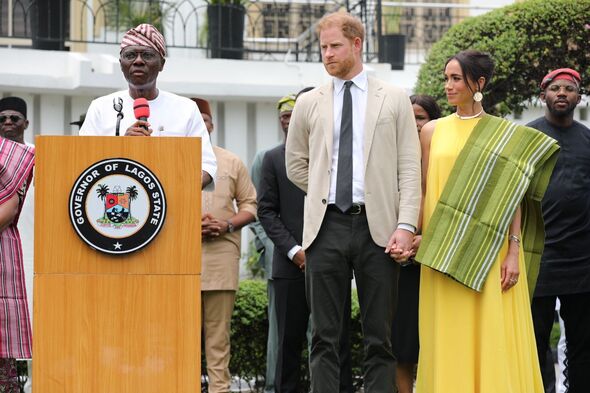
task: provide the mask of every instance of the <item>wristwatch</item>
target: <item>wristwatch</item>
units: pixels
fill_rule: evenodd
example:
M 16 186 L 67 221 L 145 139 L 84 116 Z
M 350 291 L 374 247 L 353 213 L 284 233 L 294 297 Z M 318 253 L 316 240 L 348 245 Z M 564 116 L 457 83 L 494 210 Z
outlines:
M 227 232 L 229 233 L 233 233 L 235 229 L 233 223 L 229 220 L 226 221 L 228 226 Z

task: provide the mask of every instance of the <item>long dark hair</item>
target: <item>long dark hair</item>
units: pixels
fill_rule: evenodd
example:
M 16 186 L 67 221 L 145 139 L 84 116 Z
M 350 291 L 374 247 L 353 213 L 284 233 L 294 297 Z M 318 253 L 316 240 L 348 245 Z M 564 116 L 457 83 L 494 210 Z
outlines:
M 429 117 L 429 120 L 439 119 L 442 116 L 440 108 L 434 98 L 428 95 L 411 95 L 410 98 L 411 103 L 418 105 L 424 109 L 427 113 Z
M 464 50 L 450 57 L 445 64 L 445 68 L 450 61 L 457 60 L 461 68 L 464 80 L 466 81 L 467 86 L 472 93 L 475 93 L 475 91 L 483 91 L 488 85 L 492 78 L 494 71 L 494 62 L 489 54 L 487 53 L 474 50 Z M 485 81 L 480 90 L 478 80 L 480 77 L 484 77 Z M 470 85 L 469 81 L 474 81 L 475 87 Z M 478 89 L 474 91 L 473 88 Z

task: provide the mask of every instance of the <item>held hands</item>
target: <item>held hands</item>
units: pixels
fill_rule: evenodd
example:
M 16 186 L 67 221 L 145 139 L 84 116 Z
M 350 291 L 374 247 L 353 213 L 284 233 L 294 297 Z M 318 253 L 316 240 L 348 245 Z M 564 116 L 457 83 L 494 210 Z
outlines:
M 409 256 L 413 257 L 416 255 L 422 239 L 422 235 L 414 235 L 412 244 L 411 255 Z
M 214 217 L 209 213 L 202 216 L 202 240 L 211 240 L 216 238 L 227 233 L 228 229 L 228 225 L 227 221 L 218 219 Z
M 302 271 L 305 270 L 305 253 L 302 248 L 298 251 L 297 251 L 293 258 L 293 263 L 297 265 Z
M 148 122 L 143 120 L 137 120 L 136 122 L 129 127 L 126 131 L 125 136 L 150 136 L 153 132 Z
M 415 254 L 415 249 L 413 252 L 413 245 L 414 235 L 412 232 L 402 229 L 397 228 L 394 232 L 391 237 L 385 249 L 385 253 L 389 254 L 391 258 L 393 258 L 397 263 L 405 262 L 412 256 Z

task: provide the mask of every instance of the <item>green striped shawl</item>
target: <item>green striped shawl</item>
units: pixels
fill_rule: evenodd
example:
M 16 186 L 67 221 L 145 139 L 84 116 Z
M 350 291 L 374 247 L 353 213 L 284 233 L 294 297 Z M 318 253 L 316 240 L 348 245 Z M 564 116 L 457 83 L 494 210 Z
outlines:
M 509 226 L 518 207 L 522 203 L 522 237 L 530 294 L 534 289 L 544 242 L 544 231 L 540 203 L 544 194 L 557 158 L 558 147 L 555 140 L 538 131 L 486 114 L 473 130 L 455 163 L 423 237 L 416 259 L 423 264 L 446 274 L 472 289 L 480 291 L 506 237 Z

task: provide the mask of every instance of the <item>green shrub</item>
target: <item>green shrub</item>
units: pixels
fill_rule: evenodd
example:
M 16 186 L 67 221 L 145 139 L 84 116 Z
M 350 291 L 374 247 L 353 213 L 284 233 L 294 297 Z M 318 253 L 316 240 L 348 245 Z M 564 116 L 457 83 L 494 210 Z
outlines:
M 520 112 L 531 98 L 539 96 L 539 84 L 544 75 L 551 70 L 564 67 L 577 69 L 588 87 L 590 56 L 588 45 L 590 41 L 590 0 L 531 0 L 504 7 L 476 17 L 469 18 L 451 28 L 431 49 L 426 62 L 420 69 L 415 92 L 435 96 L 446 112 L 451 110 L 446 102 L 443 73 L 446 60 L 461 50 L 474 49 L 490 53 L 494 58 L 496 65 L 495 75 L 484 96 L 484 106 L 488 112 L 504 115 L 513 112 Z
M 268 303 L 267 296 L 266 281 L 258 280 L 246 280 L 240 282 L 240 286 L 236 296 L 234 311 L 232 316 L 231 337 L 231 352 L 230 371 L 232 375 L 236 375 L 247 381 L 254 381 L 253 389 L 263 386 L 266 367 L 266 346 L 268 330 L 268 318 L 267 311 Z
M 263 392 L 266 369 L 266 347 L 268 331 L 267 296 L 266 281 L 260 280 L 242 280 L 240 284 L 232 317 L 231 336 L 231 353 L 230 370 L 231 374 L 249 383 L 249 388 L 256 392 Z M 353 289 L 351 307 L 351 353 L 353 369 L 353 380 L 356 392 L 362 387 L 362 373 L 363 349 L 360 318 L 360 311 L 356 292 Z M 309 391 L 309 370 L 307 356 L 307 351 L 304 352 L 301 366 L 303 379 L 302 386 L 304 391 Z M 206 374 L 206 363 L 204 353 L 202 359 L 202 373 Z

